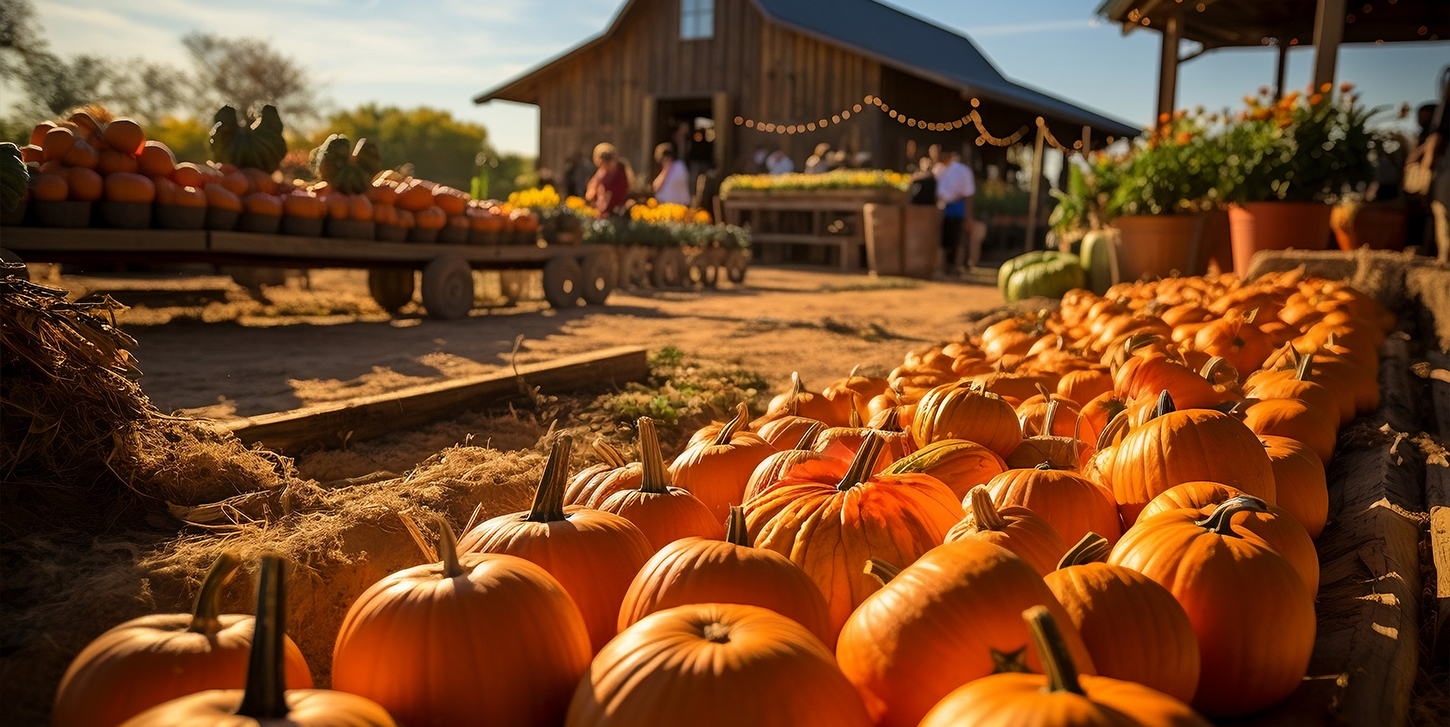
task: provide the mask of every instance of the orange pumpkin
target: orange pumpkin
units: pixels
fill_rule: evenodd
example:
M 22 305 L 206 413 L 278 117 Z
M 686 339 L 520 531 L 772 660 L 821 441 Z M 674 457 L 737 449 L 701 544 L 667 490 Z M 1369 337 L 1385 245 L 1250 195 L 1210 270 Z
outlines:
M 911 432 L 918 446 L 922 447 L 942 439 L 963 439 L 979 443 L 1005 458 L 1011 455 L 1022 439 L 1022 433 L 1013 408 L 997 394 L 974 388 L 965 381 L 937 387 L 925 394 L 920 401 L 912 423 Z
M 442 230 L 447 224 L 447 215 L 442 209 L 436 206 L 431 205 L 415 212 L 415 224 L 419 229 L 430 230 Z
M 984 484 L 1009 469 L 1001 456 L 982 445 L 962 439 L 942 439 L 931 443 L 898 460 L 884 470 L 883 474 L 923 474 L 931 476 L 948 486 L 956 497 L 963 498 L 977 485 Z
M 808 465 L 814 471 L 819 471 L 818 467 L 824 466 L 834 468 L 838 465 L 840 459 L 811 449 L 817 436 L 823 430 L 823 426 L 819 421 L 807 420 L 814 422 L 812 426 L 806 430 L 793 449 L 779 451 L 769 456 L 760 463 L 752 473 L 741 499 L 746 502 L 775 487 L 782 481 L 793 476 L 797 467 L 811 463 L 823 463 L 819 465 Z M 844 474 L 844 466 L 840 470 Z
M 1207 519 L 1194 510 L 1174 510 L 1156 516 L 1128 530 L 1109 556 L 1108 563 L 1137 570 L 1166 588 L 1180 602 L 1193 625 L 1201 653 L 1200 681 L 1192 704 L 1211 716 L 1239 716 L 1261 711 L 1283 700 L 1298 687 L 1306 673 L 1315 639 L 1314 597 L 1287 560 L 1257 538 L 1240 536 L 1233 527 L 1234 514 L 1244 511 L 1268 511 L 1264 501 L 1238 496 L 1223 503 Z
M 373 207 L 372 203 L 368 197 L 364 195 L 346 195 L 350 219 L 364 222 L 373 220 Z
M 1163 727 L 1207 727 L 1211 725 L 1180 700 L 1133 681 L 1100 676 L 1080 675 L 1057 620 L 1047 607 L 1035 606 L 1023 612 L 1038 653 L 1042 655 L 1045 674 L 999 673 L 973 681 L 951 692 L 926 715 L 919 727 L 959 727 L 966 724 L 984 727 L 1064 727 L 1083 725 Z
M 469 199 L 468 195 L 455 188 L 439 185 L 432 190 L 433 204 L 444 212 L 446 216 L 456 216 L 464 214 Z
M 1334 414 L 1320 411 L 1298 399 L 1260 399 L 1249 401 L 1241 410 L 1244 423 L 1255 435 L 1284 437 L 1298 441 L 1310 449 L 1320 461 L 1326 467 L 1337 445 L 1337 429 L 1334 423 Z
M 1225 399 L 1221 393 L 1215 390 L 1211 382 L 1195 371 L 1161 353 L 1151 353 L 1131 356 L 1114 375 L 1114 391 L 1123 397 L 1139 400 L 1151 400 L 1165 390 L 1169 391 L 1175 403 L 1182 409 L 1207 408 L 1222 403 Z
M 282 196 L 283 214 L 287 216 L 308 219 L 319 219 L 324 216 L 325 204 L 316 196 L 300 189 L 296 189 Z
M 104 193 L 104 182 L 101 176 L 93 170 L 83 167 L 69 167 L 64 170 L 64 176 L 66 180 L 69 199 L 94 202 L 100 200 Z
M 204 191 L 208 206 L 235 212 L 241 212 L 243 208 L 242 200 L 223 185 L 217 184 L 205 185 Z
M 1055 391 L 1058 395 L 1075 403 L 1080 407 L 1085 405 L 1097 397 L 1113 389 L 1112 374 L 1102 368 L 1089 368 L 1066 372 L 1059 380 Z
M 284 203 L 282 198 L 273 194 L 262 192 L 250 192 L 242 198 L 243 207 L 247 213 L 255 215 L 270 216 L 281 216 L 284 211 Z
M 368 589 L 351 606 L 341 626 L 333 656 L 332 684 L 337 689 L 373 699 L 408 727 L 440 727 L 461 724 L 560 724 L 565 716 L 566 702 L 590 661 L 589 637 L 578 608 L 559 582 L 536 564 L 510 555 L 489 554 L 458 557 L 451 530 L 444 522 L 438 548 L 443 561 L 394 572 Z
M 221 587 L 240 563 L 234 556 L 221 555 L 203 580 L 191 614 L 158 614 L 137 618 L 112 628 L 91 642 L 72 662 L 60 682 L 52 712 L 52 725 L 71 727 L 113 727 L 150 708 L 173 699 L 209 689 L 240 689 L 247 681 L 247 667 L 256 623 L 252 615 L 218 614 L 218 597 Z M 284 643 L 288 688 L 305 690 L 312 686 L 311 674 L 298 647 L 288 639 Z
M 64 201 L 68 198 L 69 190 L 65 175 L 58 173 L 41 172 L 35 175 L 31 194 L 34 199 L 40 201 Z
M 1112 543 L 1117 541 L 1122 532 L 1118 510 L 1110 492 L 1077 473 L 1047 465 L 1028 469 L 1010 469 L 996 476 L 987 483 L 993 502 L 998 508 L 1021 507 L 1030 510 L 1051 525 L 1065 543 L 1078 541 L 1089 532 L 1097 533 Z
M 1009 506 L 998 509 L 986 485 L 979 485 L 970 492 L 964 505 L 966 516 L 948 531 L 944 540 L 948 543 L 971 539 L 980 540 L 998 545 L 1022 557 L 1040 574 L 1044 575 L 1055 569 L 1068 547 L 1050 523 L 1025 507 Z
M 1064 556 L 1058 569 L 1046 575 L 1045 580 L 1079 632 L 1100 675 L 1142 684 L 1185 702 L 1192 701 L 1200 676 L 1199 648 L 1191 622 L 1179 602 L 1166 589 L 1134 570 L 1101 562 L 1111 550 L 1108 541 L 1090 532 Z
M 114 202 L 151 204 L 154 200 L 155 196 L 155 186 L 151 179 L 143 175 L 132 173 L 112 173 L 104 176 L 104 199 Z
M 571 438 L 562 435 L 554 444 L 531 511 L 504 515 L 480 524 L 467 534 L 460 545 L 464 553 L 515 555 L 540 565 L 561 583 L 582 614 L 595 652 L 614 636 L 620 605 L 633 577 L 654 552 L 644 534 L 629 521 L 615 514 L 563 505 Z
M 565 492 L 565 504 L 582 506 L 597 509 L 609 497 L 618 492 L 638 489 L 643 477 L 643 464 L 639 462 L 630 463 L 600 436 L 592 443 L 592 449 L 601 461 L 582 470 L 571 477 Z
M 872 435 L 839 482 L 791 478 L 745 504 L 746 523 L 756 547 L 772 549 L 788 557 L 809 574 L 826 597 L 834 628 L 838 628 L 857 605 L 879 587 L 879 583 L 860 569 L 871 557 L 908 564 L 938 543 L 964 512 L 950 489 L 931 476 L 916 474 L 892 475 L 868 475 L 869 467 L 879 453 L 880 440 Z
M 798 372 L 793 372 L 791 378 L 791 388 L 786 392 L 778 395 L 771 400 L 764 415 L 753 424 L 758 427 L 774 419 L 789 416 L 800 416 L 821 421 L 829 427 L 849 426 L 848 412 L 842 412 L 836 404 L 831 400 L 807 390 Z
M 124 722 L 122 727 L 173 727 L 177 725 L 231 727 L 266 727 L 277 725 L 296 727 L 398 727 L 393 719 L 380 705 L 363 697 L 339 691 L 304 689 L 288 690 L 288 664 L 292 656 L 285 647 L 290 644 L 285 635 L 285 596 L 281 559 L 275 556 L 264 556 L 262 562 L 254 633 L 248 634 L 251 645 L 245 669 L 245 688 L 215 689 L 191 693 L 156 706 Z M 60 721 L 55 724 L 75 725 L 81 723 Z M 100 704 L 91 704 L 96 708 L 105 708 Z
M 748 406 L 743 402 L 738 406 L 735 417 L 724 425 L 714 439 L 689 446 L 670 464 L 670 473 L 676 485 L 690 491 L 710 508 L 713 515 L 723 523 L 731 505 L 742 504 L 745 489 L 755 468 L 777 449 L 758 435 L 744 429 L 748 419 Z
M 48 130 L 40 144 L 42 148 L 44 161 L 59 161 L 66 157 L 77 144 L 78 139 L 73 129 L 63 126 L 57 126 Z
M 100 151 L 97 160 L 93 166 L 99 172 L 104 175 L 109 175 L 117 173 L 139 173 L 139 162 L 136 156 L 112 149 L 105 149 Z
M 1177 484 L 1193 481 L 1216 481 L 1234 486 L 1248 494 L 1274 502 L 1275 492 L 1272 466 L 1257 437 L 1239 421 L 1218 411 L 1202 409 L 1176 410 L 1171 396 L 1164 392 L 1157 408 L 1158 415 L 1126 436 L 1114 449 L 1102 473 L 1113 490 L 1124 524 L 1136 521 L 1140 510 L 1156 495 Z
M 1325 467 L 1316 454 L 1302 442 L 1285 437 L 1260 434 L 1275 474 L 1277 505 L 1293 516 L 1315 540 L 1322 531 L 1327 521 L 1329 503 Z
M 433 206 L 433 195 L 431 189 L 418 183 L 421 180 L 413 180 L 411 184 L 403 185 L 398 189 L 396 199 L 393 203 L 398 209 L 413 212 L 417 212 Z
M 784 616 L 756 606 L 729 603 L 689 604 L 654 613 L 625 629 L 599 653 L 578 686 L 568 710 L 567 727 L 673 727 L 687 724 L 693 727 L 870 727 L 871 722 L 857 695 L 843 676 L 829 651 L 806 628 Z
M 176 172 L 176 161 L 170 149 L 163 142 L 152 140 L 145 142 L 139 154 L 138 161 L 140 173 L 154 177 L 170 177 Z M 199 184 L 182 186 L 201 186 Z
M 890 579 L 856 609 L 842 629 L 837 644 L 837 658 L 845 675 L 858 687 L 873 718 L 880 727 L 914 727 L 932 707 L 955 688 L 999 671 L 1041 669 L 1041 661 L 1020 614 L 1024 609 L 1044 604 L 1057 618 L 1073 658 L 1083 671 L 1093 673 L 1092 660 L 1069 618 L 1036 571 L 1028 563 L 1006 549 L 984 541 L 968 540 L 939 546 L 895 574 L 888 564 L 872 563 Z
M 724 526 L 715 520 L 708 507 L 687 491 L 671 485 L 664 464 L 653 420 L 643 416 L 638 422 L 643 476 L 638 489 L 619 491 L 605 499 L 598 509 L 626 518 L 645 535 L 653 551 L 658 551 L 666 545 L 683 537 L 698 537 L 717 540 L 724 536 Z
M 214 181 L 219 187 L 223 178 L 208 167 L 204 170 L 196 164 L 183 162 L 175 165 L 175 169 L 170 176 L 173 181 L 182 186 L 188 186 L 200 188 L 211 185 Z
M 805 627 L 830 648 L 836 644 L 836 629 L 832 628 L 826 601 L 811 578 L 786 557 L 772 550 L 751 547 L 741 508 L 732 508 L 725 540 L 696 537 L 683 538 L 666 545 L 643 566 L 632 582 L 620 609 L 618 627 L 621 631 L 650 614 L 677 606 L 695 603 L 738 603 L 763 607 L 788 617 Z
M 141 155 L 146 141 L 143 129 L 137 122 L 128 118 L 116 118 L 106 124 L 102 132 L 102 137 L 112 150 L 134 157 Z
M 802 440 L 808 431 L 814 428 L 817 434 L 826 427 L 823 422 L 807 417 L 787 415 L 763 423 L 756 429 L 756 433 L 779 450 L 795 445 Z M 698 443 L 697 437 L 707 430 L 703 428 L 691 437 L 691 444 Z M 814 443 L 813 437 L 810 444 Z M 717 429 L 714 435 L 718 435 Z
M 1304 527 L 1287 511 L 1278 505 L 1265 505 L 1265 511 L 1247 509 L 1234 514 L 1232 525 L 1241 531 L 1262 541 L 1286 559 L 1299 574 L 1311 594 L 1317 593 L 1319 578 L 1319 559 L 1312 540 Z M 1186 508 L 1198 511 L 1205 516 L 1210 515 L 1216 506 L 1246 494 L 1234 488 L 1212 482 L 1195 482 L 1181 484 L 1164 492 L 1146 507 L 1138 520 L 1139 525 L 1164 513 Z

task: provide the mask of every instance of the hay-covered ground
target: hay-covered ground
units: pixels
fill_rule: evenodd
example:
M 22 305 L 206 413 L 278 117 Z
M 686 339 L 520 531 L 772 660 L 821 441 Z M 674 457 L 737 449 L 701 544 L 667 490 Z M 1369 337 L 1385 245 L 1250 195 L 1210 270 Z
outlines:
M 993 288 L 799 271 L 755 270 L 747 288 L 721 292 L 615 296 L 608 308 L 553 312 L 534 302 L 445 324 L 410 314 L 390 321 L 370 303 L 358 273 L 322 272 L 254 296 L 223 278 L 150 275 L 52 279 L 74 290 L 108 291 L 132 308 L 78 307 L 59 294 L 6 282 L 3 292 L 3 487 L 0 491 L 0 703 L 7 705 L 7 725 L 46 725 L 50 699 L 67 663 L 90 639 L 119 622 L 147 613 L 186 610 L 205 569 L 224 550 L 248 559 L 270 550 L 293 561 L 290 623 L 319 683 L 326 685 L 333 636 L 350 602 L 373 581 L 422 559 L 406 524 L 442 514 L 457 526 L 525 508 L 542 469 L 540 442 L 552 432 L 569 431 L 582 444 L 602 434 L 633 455 L 629 422 L 642 413 L 660 418 L 668 455 L 678 450 L 689 431 L 743 399 L 759 406 L 798 369 L 815 389 L 859 366 L 883 374 L 911 348 L 960 334 L 977 312 L 1000 302 Z M 626 343 L 652 349 L 652 378 L 623 390 L 600 390 L 515 404 L 293 460 L 248 448 L 194 416 L 264 413 L 491 371 L 507 366 L 520 334 L 519 364 Z M 237 577 L 223 592 L 227 610 L 250 611 L 250 577 Z M 575 470 L 588 463 L 587 447 L 578 446 Z

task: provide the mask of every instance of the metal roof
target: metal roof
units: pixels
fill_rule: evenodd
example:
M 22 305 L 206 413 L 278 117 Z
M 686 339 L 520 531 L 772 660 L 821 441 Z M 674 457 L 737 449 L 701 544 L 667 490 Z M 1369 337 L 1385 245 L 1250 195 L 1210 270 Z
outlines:
M 1091 127 L 1106 134 L 1132 137 L 1142 132 L 1138 127 L 1074 104 L 1005 77 L 969 37 L 875 0 L 833 0 L 828 4 L 815 0 L 751 0 L 769 22 L 864 55 L 886 65 L 971 95 L 1015 106 L 1054 119 Z M 578 46 L 474 98 L 476 104 L 495 99 L 526 101 L 531 80 L 536 76 L 608 39 L 635 2 L 630 0 L 621 7 L 605 31 Z

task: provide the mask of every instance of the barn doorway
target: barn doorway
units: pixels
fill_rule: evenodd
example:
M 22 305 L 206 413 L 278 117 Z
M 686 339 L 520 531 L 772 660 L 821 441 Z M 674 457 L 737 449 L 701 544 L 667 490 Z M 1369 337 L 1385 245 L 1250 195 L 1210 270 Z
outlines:
M 679 159 L 685 163 L 690 175 L 690 187 L 695 206 L 710 207 L 710 200 L 718 188 L 725 141 L 719 123 L 723 113 L 724 93 L 710 96 L 662 99 L 657 100 L 654 112 L 655 125 L 651 135 L 649 166 L 651 178 L 660 171 L 653 159 L 652 153 L 655 146 L 666 141 L 673 144 Z

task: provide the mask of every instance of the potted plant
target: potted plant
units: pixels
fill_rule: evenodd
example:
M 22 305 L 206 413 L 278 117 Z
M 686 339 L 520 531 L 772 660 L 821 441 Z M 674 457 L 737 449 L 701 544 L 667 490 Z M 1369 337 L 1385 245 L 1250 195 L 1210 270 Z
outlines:
M 1362 188 L 1373 178 L 1374 169 L 1370 159 L 1371 135 L 1365 124 L 1373 113 L 1360 106 L 1346 83 L 1335 98 L 1328 83 L 1306 96 L 1295 92 L 1275 101 L 1262 88 L 1258 97 L 1247 98 L 1248 109 L 1222 133 L 1222 148 L 1226 156 L 1218 186 L 1223 198 L 1228 201 L 1235 270 L 1245 272 L 1254 253 L 1266 249 L 1324 249 L 1329 242 L 1331 206 L 1346 194 Z
M 1197 239 L 1203 222 L 1199 212 L 1211 208 L 1217 197 L 1214 182 L 1220 165 L 1221 149 L 1208 132 L 1205 117 L 1181 111 L 1160 119 L 1160 126 L 1119 162 L 1103 213 L 1119 232 L 1117 255 L 1120 278 L 1132 281 L 1144 276 L 1165 276 L 1175 271 L 1185 274 L 1198 273 Z

